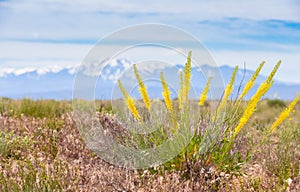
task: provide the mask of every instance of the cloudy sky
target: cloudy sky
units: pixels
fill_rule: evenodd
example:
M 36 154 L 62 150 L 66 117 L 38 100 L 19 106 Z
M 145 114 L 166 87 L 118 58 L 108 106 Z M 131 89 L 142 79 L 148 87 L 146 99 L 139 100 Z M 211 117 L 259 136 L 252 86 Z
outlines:
M 63 68 L 78 66 L 95 43 L 106 36 L 118 30 L 129 26 L 146 23 L 158 23 L 171 25 L 183 29 L 198 38 L 210 51 L 218 65 L 238 65 L 242 67 L 245 62 L 248 69 L 255 69 L 263 59 L 267 62 L 263 71 L 266 75 L 280 58 L 283 62 L 282 66 L 276 77 L 278 80 L 290 82 L 300 82 L 300 2 L 296 0 L 254 0 L 250 1 L 242 0 L 238 1 L 234 0 L 197 0 L 178 1 L 170 0 L 162 1 L 154 0 L 150 1 L 146 0 L 116 1 L 92 0 L 83 1 L 77 0 L 28 0 L 24 1 L 16 0 L 0 0 L 0 76 L 8 72 L 13 72 L 17 74 L 36 69 L 57 71 Z

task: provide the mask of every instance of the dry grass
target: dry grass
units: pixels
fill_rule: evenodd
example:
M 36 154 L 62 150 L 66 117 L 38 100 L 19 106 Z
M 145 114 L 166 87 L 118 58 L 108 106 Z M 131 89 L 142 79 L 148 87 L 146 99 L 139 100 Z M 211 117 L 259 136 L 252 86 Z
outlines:
M 231 172 L 226 173 L 216 169 L 212 163 L 196 172 L 176 171 L 163 171 L 163 167 L 156 171 L 152 169 L 136 171 L 128 170 L 111 165 L 103 161 L 89 150 L 81 139 L 72 116 L 72 112 L 65 112 L 61 115 L 56 117 L 38 117 L 27 115 L 12 115 L 2 112 L 0 116 L 1 141 L 0 148 L 0 191 L 300 191 L 300 150 L 299 145 L 300 141 L 299 104 L 293 118 L 279 128 L 267 143 L 262 146 L 250 161 L 242 166 L 242 172 L 241 176 L 234 176 Z M 262 134 L 269 126 L 269 122 L 272 122 L 280 110 L 268 107 L 263 101 L 247 128 L 243 130 L 233 149 L 244 153 L 250 143 L 259 143 Z M 111 128 L 112 134 L 119 134 L 120 128 L 106 116 L 100 114 L 100 119 L 107 129 Z

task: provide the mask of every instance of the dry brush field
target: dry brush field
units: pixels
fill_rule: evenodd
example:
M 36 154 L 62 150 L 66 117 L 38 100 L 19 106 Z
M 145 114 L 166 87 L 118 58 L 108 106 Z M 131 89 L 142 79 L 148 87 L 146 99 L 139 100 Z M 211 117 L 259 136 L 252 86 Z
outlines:
M 246 161 L 240 161 L 240 165 L 224 169 L 211 158 L 205 158 L 205 162 L 198 164 L 193 164 L 188 161 L 179 163 L 179 167 L 171 169 L 167 163 L 155 169 L 139 170 L 128 170 L 114 166 L 102 160 L 87 148 L 80 136 L 73 118 L 71 102 L 46 100 L 33 101 L 28 99 L 14 100 L 2 97 L 0 107 L 0 191 L 300 191 L 300 107 L 298 103 L 289 119 L 279 126 L 266 142 Z M 238 151 L 242 157 L 246 154 L 249 147 L 260 142 L 264 131 L 269 128 L 272 123 L 288 103 L 280 100 L 263 100 L 259 104 L 257 109 L 245 128 L 241 132 L 230 152 Z M 98 102 L 97 105 L 101 111 L 98 115 L 104 127 L 111 129 L 114 125 L 106 114 L 110 111 L 109 103 Z M 210 102 L 205 106 L 209 108 Z M 206 124 L 198 124 L 203 127 Z

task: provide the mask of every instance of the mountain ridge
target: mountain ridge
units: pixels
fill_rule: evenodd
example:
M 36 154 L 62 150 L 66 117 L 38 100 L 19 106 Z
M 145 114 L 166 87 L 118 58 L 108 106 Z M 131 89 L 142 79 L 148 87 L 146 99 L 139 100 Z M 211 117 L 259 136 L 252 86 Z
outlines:
M 77 68 L 66 68 L 55 71 L 51 71 L 41 73 L 37 70 L 26 72 L 18 75 L 12 72 L 8 73 L 3 73 L 0 77 L 0 97 L 9 97 L 15 99 L 27 97 L 34 99 L 55 99 L 59 100 L 64 99 L 72 99 L 72 94 Z M 103 90 L 114 89 L 111 87 L 121 76 L 126 82 L 126 78 L 122 76 L 122 70 L 128 71 L 133 69 L 131 68 L 132 62 L 126 59 L 121 59 L 119 60 L 114 60 L 112 65 L 107 65 L 102 71 L 100 80 L 97 82 L 103 86 L 95 89 L 97 93 L 100 89 L 101 95 L 95 95 L 96 98 L 105 99 L 111 99 L 111 93 L 106 94 Z M 275 80 L 275 84 L 264 97 L 271 98 L 275 98 L 277 94 L 280 99 L 289 100 L 293 99 L 295 95 L 300 93 L 300 84 L 284 82 Z M 182 69 L 183 65 L 179 64 L 177 65 L 167 66 L 164 68 L 161 67 L 157 69 L 150 66 L 147 69 L 147 66 L 139 70 L 142 77 L 147 77 L 147 75 L 154 74 L 158 76 L 161 70 L 165 70 L 166 79 L 174 82 L 179 79 L 178 70 Z M 225 84 L 230 81 L 231 74 L 234 68 L 227 65 L 223 65 L 217 68 L 208 65 L 204 65 L 200 68 L 207 70 L 220 70 Z M 243 69 L 239 69 L 236 78 L 234 93 L 233 94 L 237 93 L 237 89 L 242 79 L 244 78 L 243 85 L 249 79 L 254 72 L 253 70 Z M 192 77 L 197 77 L 198 79 L 192 79 L 192 84 L 196 85 L 197 92 L 201 92 L 201 90 L 205 85 L 205 77 L 198 75 L 202 72 L 198 68 L 192 67 Z M 264 75 L 259 75 L 254 87 L 251 90 L 246 98 L 249 98 L 255 91 L 260 83 L 262 83 L 266 78 Z M 157 83 L 153 88 L 153 96 L 158 97 L 161 93 L 160 88 Z M 135 79 L 134 75 L 129 75 L 129 81 Z M 119 92 L 116 97 L 121 97 Z M 177 94 L 173 94 L 173 98 L 175 98 Z M 90 74 L 87 73 L 84 75 L 88 76 Z

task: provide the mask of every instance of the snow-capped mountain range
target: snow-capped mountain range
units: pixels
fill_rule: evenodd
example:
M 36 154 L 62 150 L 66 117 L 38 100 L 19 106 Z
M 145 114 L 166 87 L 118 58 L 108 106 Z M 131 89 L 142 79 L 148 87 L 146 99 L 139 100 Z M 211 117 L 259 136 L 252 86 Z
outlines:
M 0 97 L 19 98 L 28 97 L 34 99 L 72 99 L 72 95 L 77 68 L 67 68 L 59 70 L 40 73 L 38 70 L 15 74 L 13 71 L 0 74 Z M 119 79 L 123 82 L 125 87 L 133 96 L 138 97 L 137 84 L 133 71 L 132 62 L 125 59 L 111 60 L 103 69 L 100 76 L 92 68 L 86 67 L 81 69 L 81 76 L 97 78 L 97 85 L 90 85 L 95 87 L 95 97 L 98 99 L 108 99 L 122 97 L 118 88 L 117 81 Z M 161 86 L 159 81 L 160 71 L 164 72 L 167 82 L 170 82 L 170 88 L 173 98 L 177 97 L 176 90 L 179 86 L 179 71 L 183 69 L 183 65 L 158 65 L 154 63 L 149 63 L 146 65 L 137 65 L 140 74 L 145 81 L 146 86 L 148 87 L 150 96 L 154 98 L 161 98 Z M 207 77 L 200 71 L 220 71 L 225 84 L 229 82 L 233 68 L 225 65 L 218 68 L 206 65 L 202 65 L 201 69 L 192 66 L 192 76 L 191 83 L 195 90 L 191 97 L 197 97 L 205 85 Z M 300 94 L 300 84 L 292 84 L 276 81 L 274 85 L 264 97 L 273 98 L 275 95 L 281 99 L 289 100 L 294 98 L 296 94 Z M 235 91 L 236 93 L 243 78 L 245 84 L 254 72 L 250 70 L 239 69 L 236 78 Z M 254 93 L 260 83 L 264 81 L 266 77 L 260 75 L 256 81 L 254 86 L 248 95 L 248 99 Z M 216 99 L 215 95 L 211 95 L 211 98 Z M 218 88 L 224 88 L 224 84 Z M 93 66 L 100 66 L 96 64 Z M 82 91 L 85 91 L 83 87 Z

